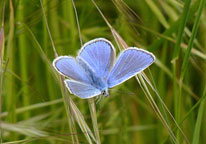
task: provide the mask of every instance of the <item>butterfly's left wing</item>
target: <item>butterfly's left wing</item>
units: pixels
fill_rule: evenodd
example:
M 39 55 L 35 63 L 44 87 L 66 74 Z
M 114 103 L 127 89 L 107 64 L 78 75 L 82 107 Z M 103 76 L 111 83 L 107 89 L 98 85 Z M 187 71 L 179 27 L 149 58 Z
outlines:
M 124 50 L 119 57 L 115 65 L 111 71 L 107 79 L 107 83 L 109 88 L 111 88 L 121 83 L 122 83 L 132 77 L 141 72 L 146 68 L 151 65 L 154 61 L 155 60 L 155 56 L 151 53 L 147 51 L 141 49 L 135 48 L 129 48 L 125 50 Z
M 113 64 L 115 57 L 115 50 L 112 44 L 107 40 L 103 38 L 97 38 L 86 43 L 82 48 L 79 53 L 79 56 L 87 62 L 94 71 L 97 76 L 102 78 L 106 78 L 108 75 L 110 69 L 113 65 Z

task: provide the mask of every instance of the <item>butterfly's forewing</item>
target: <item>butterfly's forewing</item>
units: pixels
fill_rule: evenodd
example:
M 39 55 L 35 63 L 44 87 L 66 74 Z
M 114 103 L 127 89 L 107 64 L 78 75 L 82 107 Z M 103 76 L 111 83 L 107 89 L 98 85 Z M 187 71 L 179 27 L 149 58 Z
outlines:
M 68 80 L 68 79 L 64 81 L 66 85 L 70 92 L 71 93 L 83 99 L 90 98 L 92 98 L 93 97 L 101 94 L 101 91 L 97 89 L 89 84 L 87 84 L 80 82 L 72 80 Z
M 74 58 L 67 56 L 62 56 L 57 58 L 53 61 L 53 65 L 57 71 L 63 75 L 72 79 L 78 81 L 86 83 L 90 83 L 90 81 L 89 76 L 88 78 L 85 72 L 82 68 L 80 65 L 79 67 L 79 65 Z
M 139 73 L 149 66 L 154 62 L 155 58 L 153 54 L 148 52 L 147 51 L 136 48 L 128 48 L 128 49 L 123 51 L 119 57 L 115 65 L 112 69 L 108 77 L 107 82 L 109 88 L 111 88 L 125 81 Z
M 108 73 L 113 64 L 115 57 L 115 50 L 112 44 L 107 40 L 103 38 L 97 38 L 99 39 L 95 39 L 91 41 L 90 41 L 83 46 L 79 53 L 79 56 L 85 60 L 90 66 L 94 71 L 97 76 L 102 78 L 106 78 L 107 75 L 108 77 Z

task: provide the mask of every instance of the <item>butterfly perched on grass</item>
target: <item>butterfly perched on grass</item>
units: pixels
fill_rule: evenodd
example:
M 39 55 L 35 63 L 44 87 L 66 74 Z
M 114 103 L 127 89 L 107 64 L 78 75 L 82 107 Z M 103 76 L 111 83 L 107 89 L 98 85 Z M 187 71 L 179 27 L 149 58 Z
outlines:
M 111 42 L 103 38 L 98 38 L 93 40 L 92 40 L 83 45 L 76 58 L 69 56 L 61 56 L 54 59 L 53 64 L 54 67 L 60 74 L 69 78 L 64 81 L 69 91 L 73 94 L 83 99 L 90 98 L 101 95 L 105 96 L 109 96 L 108 89 L 116 86 L 120 84 L 141 72 L 153 63 L 156 57 L 151 53 L 145 50 L 140 49 L 135 47 L 130 47 L 120 53 L 120 54 L 116 61 L 116 53 L 114 48 Z

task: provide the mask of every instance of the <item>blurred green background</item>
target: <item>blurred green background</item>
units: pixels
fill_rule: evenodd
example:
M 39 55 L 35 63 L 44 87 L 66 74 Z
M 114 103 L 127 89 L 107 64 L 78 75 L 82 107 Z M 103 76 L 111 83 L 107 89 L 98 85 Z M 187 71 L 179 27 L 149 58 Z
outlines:
M 1 25 L 0 42 L 0 96 L 1 116 L 0 129 L 1 143 L 9 144 L 18 143 L 60 144 L 65 143 L 99 143 L 112 144 L 116 143 L 149 144 L 187 143 L 206 144 L 206 116 L 204 103 L 206 95 L 206 74 L 206 17 L 205 0 L 121 0 L 95 1 L 97 5 L 111 26 L 106 25 L 105 21 L 91 0 L 74 0 L 72 4 L 71 0 L 0 0 L 0 21 Z M 110 96 L 93 105 L 86 100 L 82 100 L 70 94 L 65 88 L 60 77 L 54 70 L 51 64 L 55 56 L 53 42 L 58 55 L 69 55 L 76 56 L 78 51 L 81 47 L 78 30 L 79 25 L 83 43 L 95 38 L 102 37 L 106 38 L 112 42 L 119 54 L 118 44 L 121 48 L 122 41 L 115 41 L 115 35 L 111 32 L 111 27 L 119 34 L 128 46 L 134 46 L 148 50 L 156 55 L 156 61 L 150 68 L 144 71 L 149 80 L 139 75 L 139 82 L 133 78 L 110 90 Z M 91 109 L 96 106 L 96 113 L 90 113 Z M 174 120 L 168 112 L 174 115 Z M 99 124 L 94 124 L 96 118 Z M 76 16 L 74 8 L 78 11 Z

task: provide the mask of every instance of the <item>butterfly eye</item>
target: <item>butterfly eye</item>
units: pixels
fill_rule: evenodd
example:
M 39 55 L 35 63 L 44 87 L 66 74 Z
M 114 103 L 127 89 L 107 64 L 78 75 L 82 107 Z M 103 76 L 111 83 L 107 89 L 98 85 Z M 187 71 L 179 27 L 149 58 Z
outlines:
M 104 96 L 108 96 L 109 95 L 107 91 L 105 90 L 104 90 L 100 93 Z

